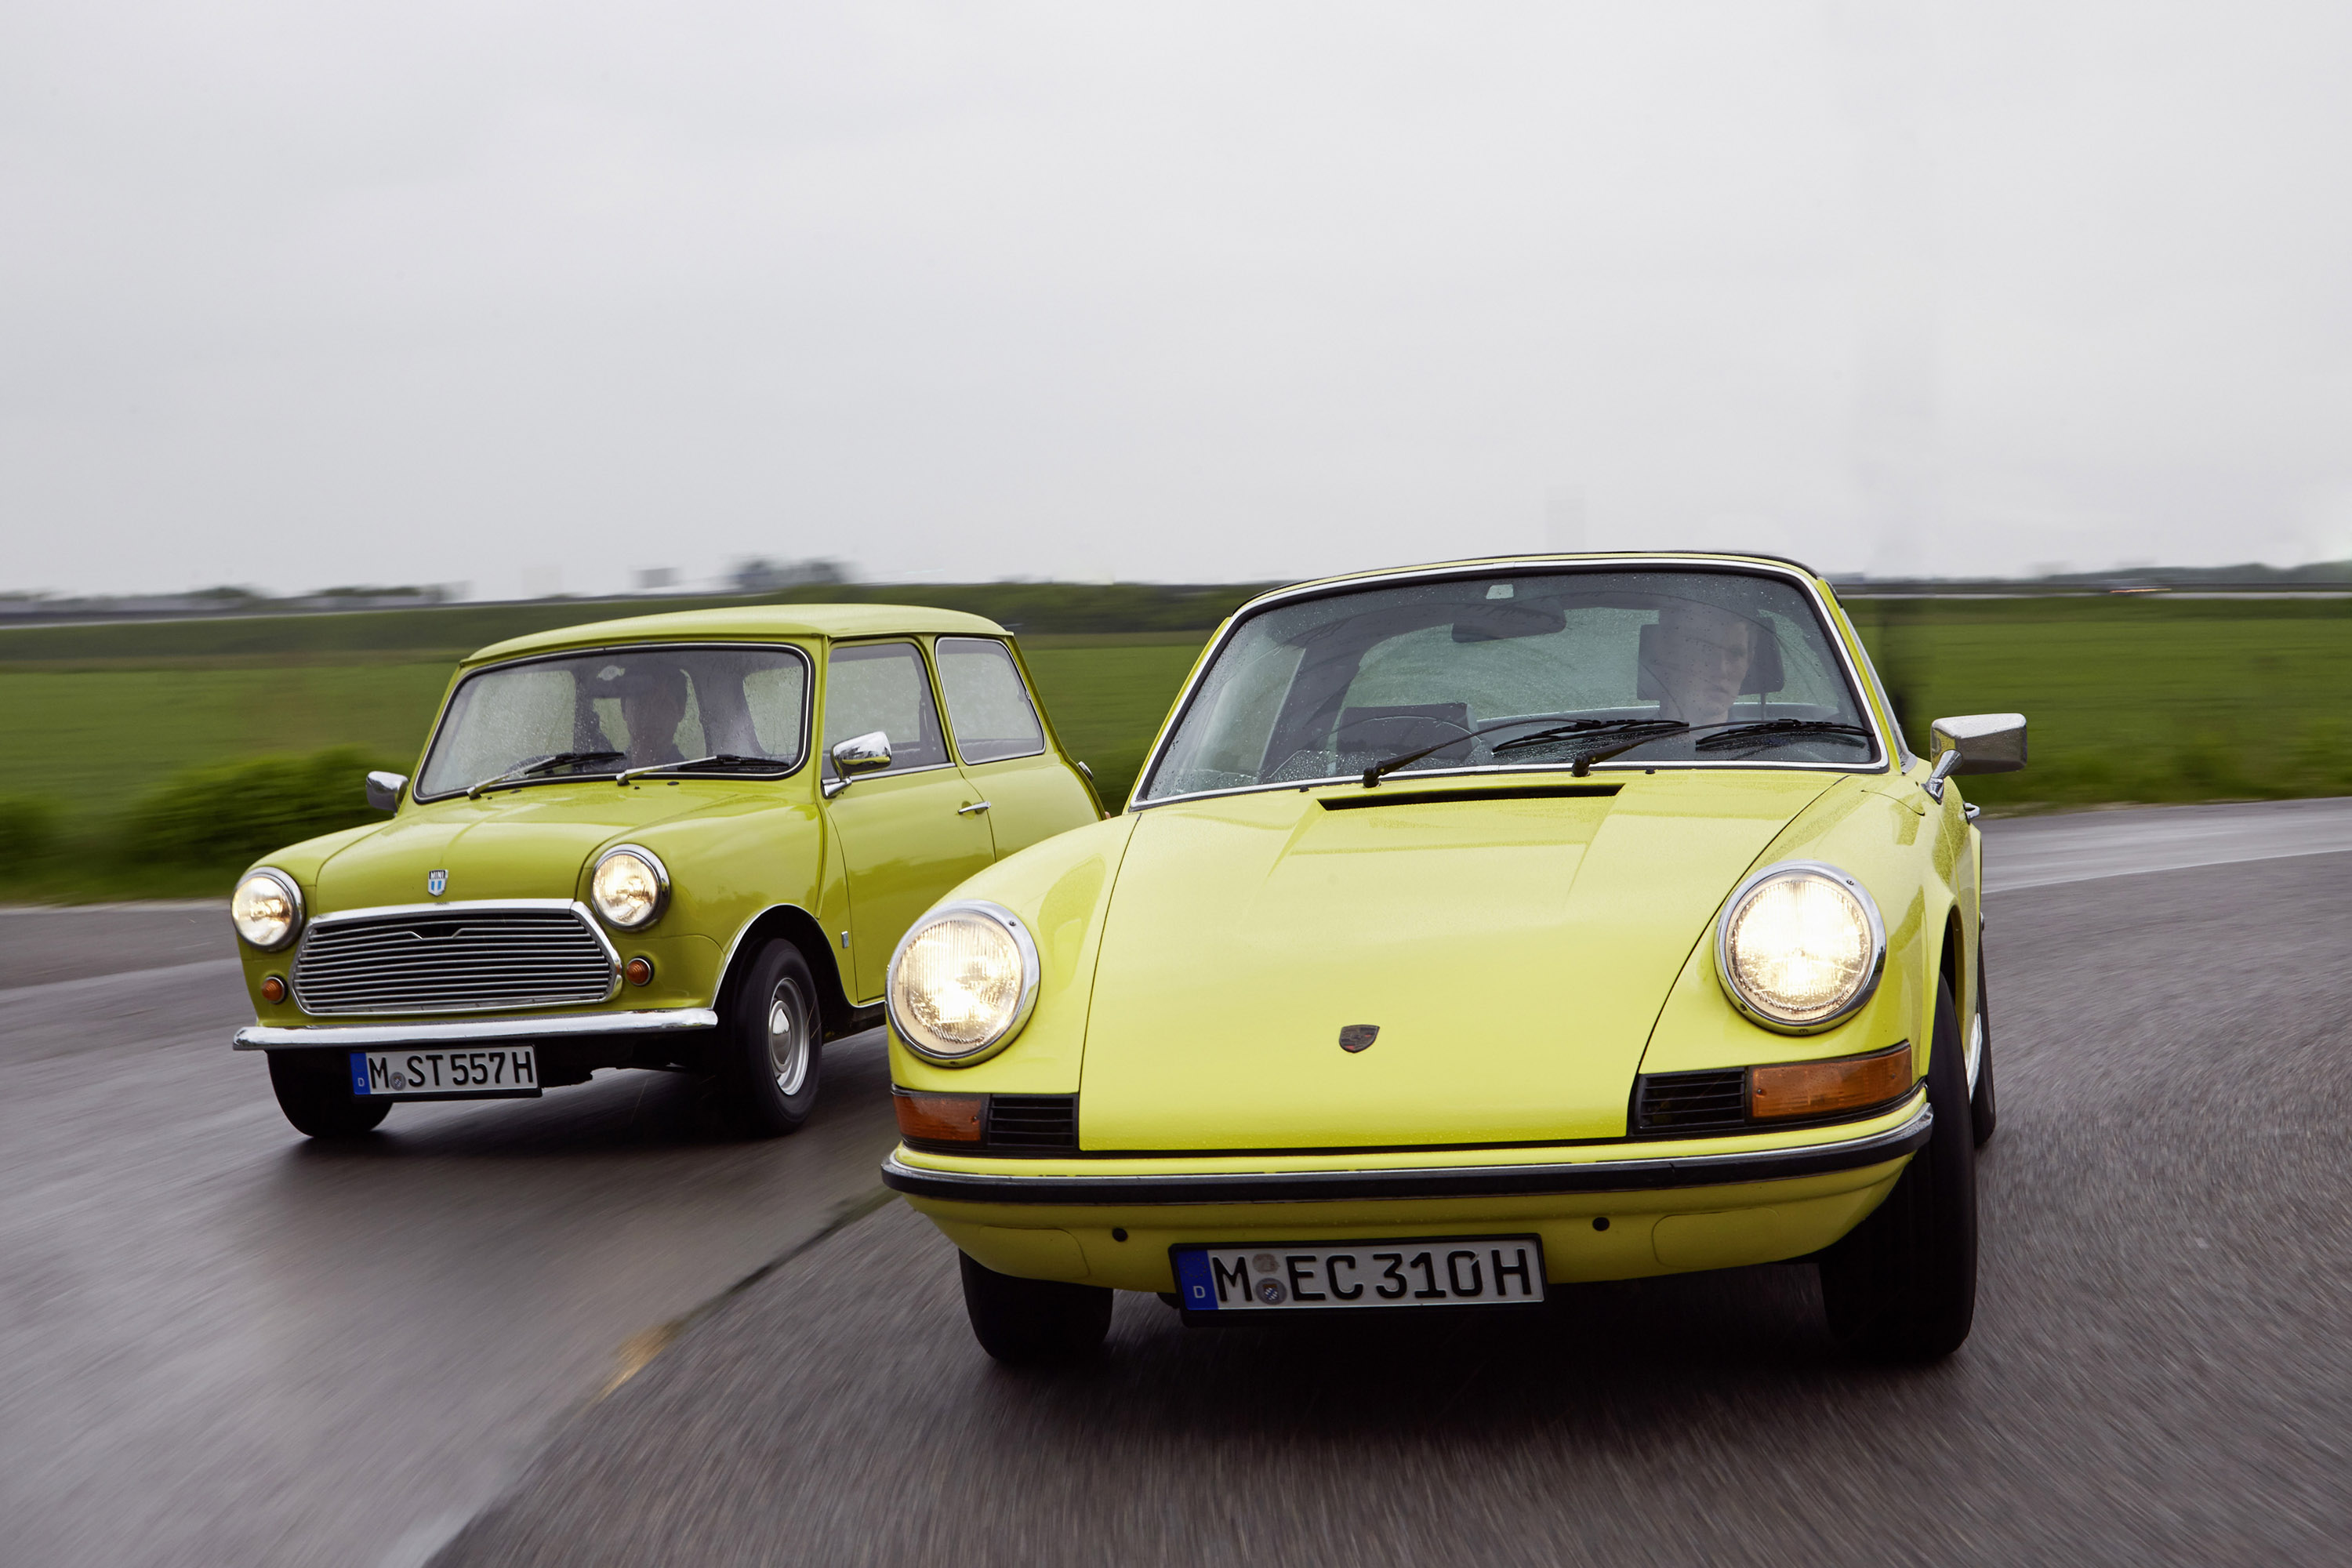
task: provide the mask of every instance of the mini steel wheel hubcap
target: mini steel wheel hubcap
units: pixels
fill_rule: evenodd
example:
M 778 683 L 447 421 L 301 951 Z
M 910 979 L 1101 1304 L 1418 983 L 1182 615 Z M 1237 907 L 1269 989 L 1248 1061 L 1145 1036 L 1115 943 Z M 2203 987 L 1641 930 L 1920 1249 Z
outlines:
M 803 1002 L 796 985 L 790 979 L 778 983 L 770 1001 L 766 1024 L 770 1067 L 779 1092 L 788 1097 L 799 1091 L 806 1076 L 809 1056 Z

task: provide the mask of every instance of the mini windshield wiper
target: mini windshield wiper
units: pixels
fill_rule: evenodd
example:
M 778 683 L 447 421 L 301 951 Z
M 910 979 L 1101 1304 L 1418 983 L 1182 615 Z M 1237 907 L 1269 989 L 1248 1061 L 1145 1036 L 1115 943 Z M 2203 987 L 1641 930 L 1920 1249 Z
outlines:
M 1578 720 L 1553 726 L 1496 744 L 1492 750 L 1498 755 L 1506 751 L 1545 742 L 1621 735 L 1637 728 L 1644 732 L 1625 743 L 1629 747 L 1688 727 L 1678 721 L 1640 720 Z M 1532 721 L 1523 718 L 1499 721 L 1367 767 L 1362 775 L 1363 786 L 1371 789 L 1389 773 L 1428 755 L 1480 736 Z M 1614 754 L 1621 747 L 1592 751 L 1580 755 L 1573 771 L 1580 776 L 1588 770 L 1589 762 Z
M 636 777 L 664 772 L 699 768 L 708 766 L 779 768 L 790 765 L 788 759 L 729 753 L 713 753 L 704 756 L 670 763 L 646 765 L 625 771 L 615 775 L 615 784 L 624 784 Z
M 1717 732 L 1695 742 L 1696 749 L 1702 751 L 1729 750 L 1744 747 L 1758 749 L 1787 740 L 1822 739 L 1874 743 L 1875 732 L 1865 727 L 1835 721 L 1786 719 L 1747 721 L 1718 729 Z
M 562 766 L 620 757 L 624 754 L 616 750 L 563 752 L 534 758 L 499 774 L 483 780 L 468 787 L 466 792 L 467 798 L 475 798 L 483 791 L 499 784 L 522 780 Z

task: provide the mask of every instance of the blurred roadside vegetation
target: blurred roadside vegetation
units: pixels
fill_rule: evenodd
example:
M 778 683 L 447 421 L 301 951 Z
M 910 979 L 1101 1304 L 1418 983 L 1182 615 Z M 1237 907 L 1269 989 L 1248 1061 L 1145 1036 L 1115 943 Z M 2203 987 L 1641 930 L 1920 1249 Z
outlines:
M 15 873 L 15 898 L 62 900 L 223 895 L 236 869 L 281 843 L 376 818 L 361 799 L 361 774 L 371 766 L 410 772 L 456 659 L 473 647 L 525 631 L 613 616 L 615 605 L 556 604 L 0 631 L 0 701 L 13 740 L 0 753 L 0 851 Z M 2032 720 L 2033 765 L 2024 773 L 1963 781 L 1968 797 L 2000 813 L 2123 804 L 2352 793 L 2352 600 L 2119 595 L 1994 600 L 1854 600 L 1848 604 L 1918 749 L 1937 714 L 2020 710 Z M 1179 589 L 1011 584 L 963 589 L 813 590 L 759 602 L 856 598 L 969 608 L 1015 626 L 1055 729 L 1073 755 L 1089 763 L 1107 804 L 1123 803 L 1150 742 L 1211 629 L 1254 588 Z M 624 605 L 646 613 L 714 601 Z

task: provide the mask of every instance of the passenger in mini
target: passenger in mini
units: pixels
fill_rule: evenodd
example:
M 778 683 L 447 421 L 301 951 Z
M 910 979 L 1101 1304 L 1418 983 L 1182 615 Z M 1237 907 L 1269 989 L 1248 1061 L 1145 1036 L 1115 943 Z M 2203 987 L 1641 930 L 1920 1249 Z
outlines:
M 1661 690 L 1659 718 L 1681 721 L 1695 727 L 1729 723 L 1732 706 L 1745 686 L 1759 627 L 1738 614 L 1697 600 L 1671 600 L 1661 612 L 1655 643 L 1648 671 Z
M 645 662 L 630 672 L 621 695 L 622 718 L 627 732 L 628 764 L 632 766 L 656 765 L 684 761 L 676 737 L 685 717 L 689 699 L 688 678 L 682 667 Z

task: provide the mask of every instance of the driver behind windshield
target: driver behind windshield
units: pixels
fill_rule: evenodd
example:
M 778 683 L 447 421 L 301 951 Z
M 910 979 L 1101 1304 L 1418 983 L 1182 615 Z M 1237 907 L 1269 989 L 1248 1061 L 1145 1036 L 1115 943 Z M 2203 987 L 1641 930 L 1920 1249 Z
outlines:
M 686 717 L 690 689 L 686 671 L 677 665 L 663 665 L 641 664 L 621 693 L 622 719 L 627 733 L 627 765 L 635 767 L 677 763 L 686 759 L 677 744 L 677 733 Z
M 1728 723 L 1733 705 L 1748 682 L 1757 629 L 1751 622 L 1736 613 L 1695 601 L 1676 599 L 1663 608 L 1644 672 L 1655 682 L 1660 693 L 1659 718 L 1678 720 L 1695 727 Z

